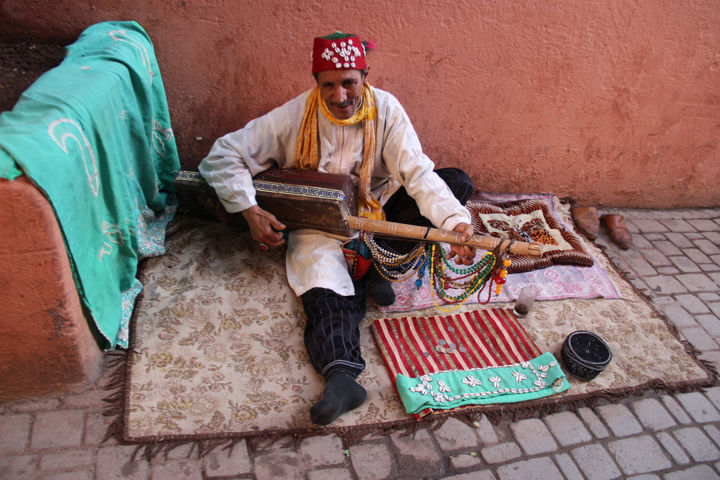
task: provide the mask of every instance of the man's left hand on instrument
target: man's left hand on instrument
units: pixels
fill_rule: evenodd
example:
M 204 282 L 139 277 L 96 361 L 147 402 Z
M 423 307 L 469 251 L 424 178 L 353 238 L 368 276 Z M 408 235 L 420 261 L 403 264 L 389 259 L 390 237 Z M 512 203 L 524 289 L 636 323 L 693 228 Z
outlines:
M 455 258 L 455 263 L 459 265 L 473 265 L 476 252 L 476 249 L 471 247 L 454 244 L 450 246 L 450 251 L 447 256 L 450 258 Z M 461 234 L 460 239 L 462 241 L 466 241 L 470 239 L 474 233 L 472 225 L 465 223 L 458 223 L 452 230 Z

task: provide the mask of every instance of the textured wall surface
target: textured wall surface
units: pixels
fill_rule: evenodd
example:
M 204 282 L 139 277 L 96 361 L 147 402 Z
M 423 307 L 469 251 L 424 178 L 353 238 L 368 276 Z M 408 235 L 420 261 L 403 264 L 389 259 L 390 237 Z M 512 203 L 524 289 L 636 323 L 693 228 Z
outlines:
M 429 155 L 441 166 L 455 165 L 466 169 L 481 190 L 504 192 L 548 192 L 574 198 L 578 203 L 614 206 L 667 207 L 720 205 L 720 14 L 719 0 L 651 0 L 499 1 L 463 0 L 450 1 L 370 0 L 348 3 L 310 1 L 140 0 L 78 2 L 74 0 L 3 0 L 0 4 L 0 42 L 70 43 L 87 25 L 104 20 L 137 20 L 153 39 L 165 83 L 183 165 L 191 168 L 201 160 L 216 137 L 235 129 L 313 85 L 309 60 L 312 37 L 340 30 L 376 41 L 379 48 L 371 54 L 370 83 L 393 92 L 405 106 Z

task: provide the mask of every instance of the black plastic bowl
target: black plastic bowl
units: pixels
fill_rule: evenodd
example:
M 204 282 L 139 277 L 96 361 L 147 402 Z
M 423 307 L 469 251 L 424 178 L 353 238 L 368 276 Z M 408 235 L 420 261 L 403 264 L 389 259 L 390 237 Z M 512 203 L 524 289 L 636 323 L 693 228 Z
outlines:
M 566 366 L 570 372 L 575 376 L 588 381 L 594 378 L 607 367 L 612 358 L 612 353 L 608 345 L 597 335 L 591 332 L 585 331 L 574 331 L 568 335 L 562 346 L 561 355 Z

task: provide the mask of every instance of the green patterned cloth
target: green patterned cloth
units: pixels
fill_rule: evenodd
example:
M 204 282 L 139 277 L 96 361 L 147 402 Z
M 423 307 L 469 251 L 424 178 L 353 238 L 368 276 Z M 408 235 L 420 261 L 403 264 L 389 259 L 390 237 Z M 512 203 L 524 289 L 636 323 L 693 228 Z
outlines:
M 135 22 L 105 22 L 88 27 L 68 49 L 66 57 L 59 66 L 47 72 L 25 91 L 13 110 L 0 114 L 0 177 L 12 180 L 24 173 L 46 194 L 54 210 L 66 244 L 79 294 L 89 314 L 110 348 L 127 346 L 129 317 L 136 296 L 142 287 L 136 277 L 138 261 L 145 257 L 164 254 L 165 229 L 175 210 L 175 200 L 172 188 L 179 164 L 165 93 L 152 43 L 143 28 Z
M 464 370 L 445 371 L 426 374 L 416 378 L 398 374 L 396 380 L 396 386 L 406 411 L 411 414 L 419 413 L 426 409 L 445 410 L 468 405 L 478 405 L 520 402 L 545 397 L 567 390 L 570 386 L 557 361 L 551 353 L 545 353 L 528 361 L 512 365 Z

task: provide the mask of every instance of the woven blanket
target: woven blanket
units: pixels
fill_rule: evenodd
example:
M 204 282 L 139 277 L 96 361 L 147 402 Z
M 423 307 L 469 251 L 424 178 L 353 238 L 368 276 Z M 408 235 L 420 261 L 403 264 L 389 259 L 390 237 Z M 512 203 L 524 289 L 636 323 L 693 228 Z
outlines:
M 324 381 L 311 367 L 303 342 L 304 315 L 301 304 L 287 285 L 283 250 L 260 251 L 247 232 L 182 216 L 171 223 L 165 255 L 145 260 L 140 278 L 145 287 L 134 313 L 130 347 L 122 373 L 125 377 L 116 427 L 125 441 L 142 443 L 150 447 L 186 441 L 217 442 L 334 432 L 345 437 L 419 424 L 415 417 L 406 412 L 370 328 L 374 321 L 390 317 L 369 303 L 368 313 L 361 325 L 361 346 L 367 367 L 358 380 L 369 392 L 366 403 L 322 429 L 311 424 L 307 410 L 321 397 Z M 562 363 L 559 351 L 563 340 L 573 330 L 591 330 L 604 338 L 613 350 L 613 360 L 606 370 L 589 383 L 568 375 L 569 390 L 548 397 L 512 404 L 476 405 L 425 415 L 419 422 L 420 426 L 432 424 L 432 419 L 448 415 L 488 415 L 491 419 L 522 412 L 551 411 L 567 404 L 580 405 L 600 395 L 604 398 L 657 388 L 686 390 L 712 385 L 715 376 L 699 362 L 664 319 L 608 265 L 608 273 L 620 294 L 618 299 L 571 299 L 536 302 L 530 313 L 519 322 L 540 352 L 549 352 Z M 454 316 L 487 309 L 507 309 L 512 304 L 500 303 L 485 308 L 470 304 L 450 313 Z M 427 318 L 445 314 L 434 308 L 414 311 L 402 316 Z
M 549 353 L 542 354 L 510 309 L 491 309 L 470 311 L 460 315 L 442 315 L 427 317 L 407 317 L 376 320 L 372 326 L 372 331 L 406 411 L 420 417 L 437 410 L 445 410 L 470 405 L 520 402 L 544 397 L 567 390 L 569 385 L 556 359 Z
M 23 93 L 13 110 L 0 114 L 0 177 L 11 180 L 24 173 L 46 194 L 54 210 L 65 241 L 79 296 L 109 348 L 128 346 L 128 323 L 136 296 L 143 285 L 135 278 L 139 259 L 164 253 L 165 229 L 175 210 L 170 194 L 179 165 L 163 84 L 151 41 L 141 26 L 134 22 L 105 22 L 88 27 L 68 49 L 62 64 L 43 75 Z
M 562 245 L 544 253 L 542 258 L 535 259 L 525 256 L 514 258 L 510 271 L 515 272 L 510 275 L 500 296 L 489 296 L 490 303 L 504 303 L 514 301 L 523 288 L 531 287 L 536 290 L 538 300 L 557 300 L 571 298 L 619 298 L 619 292 L 607 273 L 609 265 L 600 250 L 593 245 L 588 245 L 574 232 L 568 206 L 559 202 L 558 198 L 548 195 L 481 195 L 472 198 L 468 205 L 476 232 L 488 233 L 503 224 L 519 226 L 519 230 L 525 229 L 536 236 L 530 240 L 538 240 L 537 228 L 533 228 L 540 220 L 550 240 L 545 239 L 546 244 L 553 241 Z M 421 287 L 417 288 L 414 277 L 392 284 L 396 294 L 396 303 L 381 309 L 388 314 L 433 307 L 436 302 L 434 294 L 430 287 L 428 272 L 424 274 Z M 469 298 L 467 304 L 475 304 L 489 300 L 485 290 L 480 295 Z M 477 259 L 484 253 L 478 250 Z

